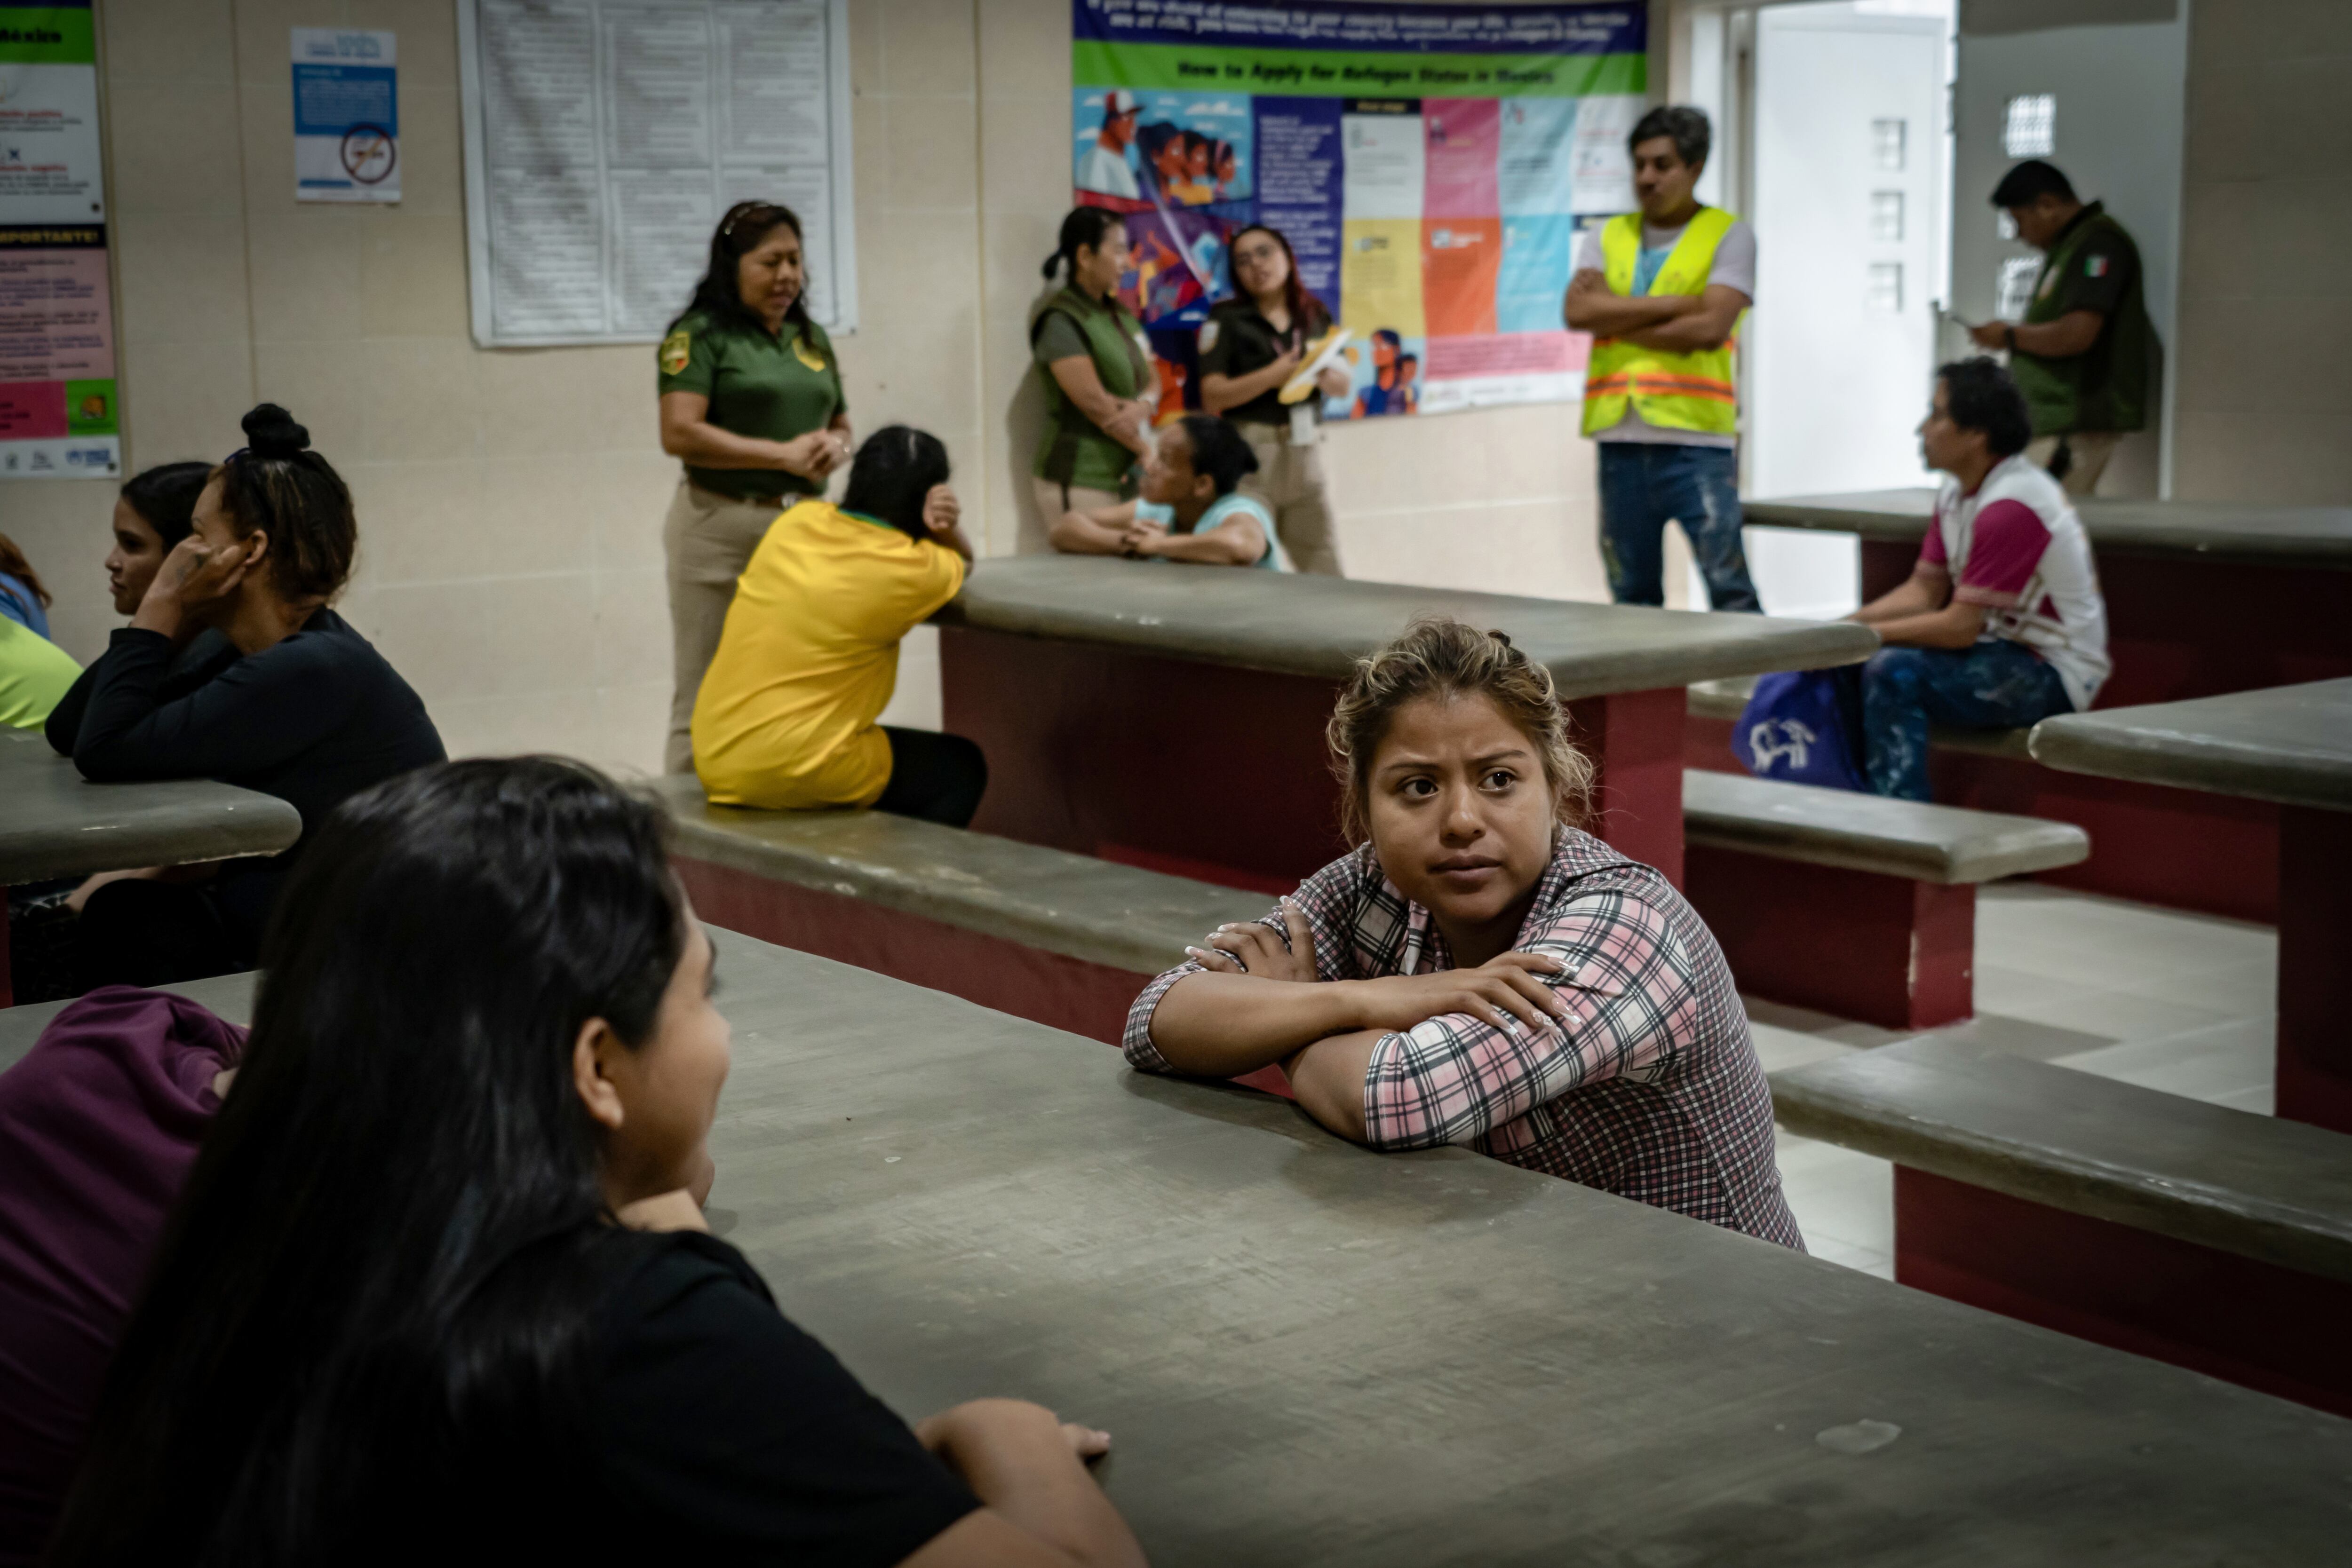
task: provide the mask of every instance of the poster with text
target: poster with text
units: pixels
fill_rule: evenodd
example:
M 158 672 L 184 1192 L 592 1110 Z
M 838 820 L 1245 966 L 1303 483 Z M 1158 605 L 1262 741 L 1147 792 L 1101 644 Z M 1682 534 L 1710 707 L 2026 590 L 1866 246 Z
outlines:
M 88 0 L 28 6 L 0 0 L 0 477 L 109 477 L 121 473 L 121 444 L 92 12 Z
M 400 201 L 396 37 L 393 32 L 297 26 L 290 29 L 297 200 L 387 204 Z
M 1265 7 L 1201 0 L 1073 0 L 1073 184 L 1076 200 L 1124 214 L 1134 263 L 1122 292 L 1142 319 L 1160 361 L 1163 412 L 1196 405 L 1194 337 L 1211 305 L 1233 291 L 1225 249 L 1231 235 L 1254 223 L 1281 230 L 1296 256 L 1302 283 L 1350 330 L 1351 395 L 1326 404 L 1331 417 L 1375 417 L 1580 397 L 1586 339 L 1565 330 L 1560 312 L 1580 229 L 1634 206 L 1624 138 L 1646 104 L 1647 14 L 1643 4 L 1537 5 L 1478 10 L 1456 5 L 1307 0 Z

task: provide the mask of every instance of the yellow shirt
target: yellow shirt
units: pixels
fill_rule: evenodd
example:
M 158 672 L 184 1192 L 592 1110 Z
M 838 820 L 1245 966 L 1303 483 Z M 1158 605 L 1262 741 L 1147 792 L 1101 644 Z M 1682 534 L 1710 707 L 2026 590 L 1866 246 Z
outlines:
M 711 802 L 774 809 L 870 806 L 888 783 L 891 761 L 887 741 L 875 723 L 895 689 L 899 643 L 907 632 L 955 596 L 964 580 L 964 562 L 954 551 L 816 499 L 792 506 L 774 520 L 740 580 L 716 655 L 701 685 L 691 724 L 696 768 Z

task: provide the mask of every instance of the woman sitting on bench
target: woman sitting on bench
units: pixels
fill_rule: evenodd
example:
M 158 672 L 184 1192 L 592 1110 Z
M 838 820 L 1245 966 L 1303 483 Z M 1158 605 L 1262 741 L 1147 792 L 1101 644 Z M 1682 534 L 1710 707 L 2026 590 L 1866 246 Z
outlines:
M 1145 460 L 1139 498 L 1097 509 L 1066 513 L 1054 528 L 1049 540 L 1058 551 L 1287 570 L 1276 543 L 1273 517 L 1261 500 L 1236 488 L 1244 477 L 1258 471 L 1258 462 L 1246 439 L 1231 423 L 1211 415 L 1192 413 L 1160 432 Z
M 1381 1151 L 1454 1145 L 1802 1249 L 1776 1169 L 1771 1101 L 1731 976 L 1709 931 L 1665 878 L 1581 831 L 1592 768 L 1574 747 L 1549 672 L 1495 633 L 1440 617 L 1415 622 L 1398 642 L 1360 662 L 1328 727 L 1352 852 L 1318 873 L 1260 923 L 1223 926 L 1182 966 L 1154 979 L 1131 1008 L 1123 1041 L 1129 1062 L 1144 1070 L 1228 1078 L 1280 1063 L 1301 1106 L 1330 1130 Z
M 251 968 L 275 892 L 318 826 L 350 795 L 446 755 L 424 703 L 390 664 L 332 607 L 353 570 L 359 530 L 347 485 L 286 409 L 264 402 L 242 419 L 247 444 L 212 470 L 192 513 L 191 529 L 163 559 L 139 600 L 134 617 L 58 705 L 46 724 L 47 740 L 93 782 L 209 779 L 277 796 L 297 808 L 305 837 L 279 856 L 105 875 L 87 883 L 76 940 L 85 988 L 109 983 L 158 985 Z M 206 628 L 221 633 L 215 652 L 191 665 L 186 654 Z
M 471 1561 L 1139 1565 L 1133 1538 L 1081 1465 L 1109 1440 L 1032 1404 L 981 1399 L 908 1427 L 784 1316 L 743 1254 L 708 1233 L 695 1191 L 711 1176 L 706 1141 L 730 1061 L 730 1025 L 713 1003 L 712 946 L 669 868 L 663 814 L 583 767 L 537 758 L 456 762 L 409 775 L 345 803 L 293 875 L 268 933 L 251 1036 L 225 1105 L 201 1146 L 118 1349 L 47 1563 L 404 1563 L 454 1554 Z
M 960 528 L 948 454 L 937 437 L 902 425 L 872 434 L 856 455 L 843 502 L 837 506 L 818 497 L 799 501 L 774 519 L 741 577 L 694 708 L 691 731 L 696 770 L 711 802 L 781 810 L 866 806 L 961 828 L 971 822 L 986 786 L 986 767 L 979 747 L 962 737 L 877 725 L 894 693 L 901 640 L 959 592 L 974 552 Z

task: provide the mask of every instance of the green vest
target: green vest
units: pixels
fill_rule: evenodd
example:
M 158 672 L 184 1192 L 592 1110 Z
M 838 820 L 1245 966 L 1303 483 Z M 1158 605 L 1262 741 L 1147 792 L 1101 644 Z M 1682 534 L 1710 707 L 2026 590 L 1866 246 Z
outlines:
M 1736 431 L 1737 399 L 1734 371 L 1735 333 L 1716 348 L 1686 353 L 1664 352 L 1612 338 L 1596 338 L 1591 349 L 1581 429 L 1587 436 L 1614 426 L 1623 419 L 1629 401 L 1646 423 L 1657 428 L 1729 435 Z M 1649 297 L 1702 294 L 1706 287 L 1714 255 L 1736 218 L 1720 208 L 1702 207 L 1689 221 L 1647 291 Z M 1612 292 L 1630 297 L 1641 244 L 1641 214 L 1614 216 L 1603 228 L 1601 242 L 1606 279 Z
M 2127 284 L 2089 350 L 2074 357 L 2043 358 L 2019 350 L 2011 355 L 2010 369 L 2028 403 L 2033 434 L 2038 436 L 2084 432 L 2125 432 L 2144 430 L 2160 350 L 2144 302 L 2143 270 L 2128 232 L 2093 202 L 2046 256 L 2023 319 L 2029 325 L 2056 320 L 2078 308 L 2072 287 L 2088 264 L 2087 250 L 2129 256 Z
M 1055 483 L 1126 494 L 1135 456 L 1129 449 L 1105 433 L 1066 396 L 1047 366 L 1038 365 L 1049 421 L 1033 463 L 1033 473 Z M 1139 322 L 1115 300 L 1098 302 L 1066 286 L 1033 310 L 1029 333 L 1034 347 L 1047 316 L 1058 314 L 1069 319 L 1082 333 L 1103 388 L 1115 398 L 1134 399 L 1158 388 Z

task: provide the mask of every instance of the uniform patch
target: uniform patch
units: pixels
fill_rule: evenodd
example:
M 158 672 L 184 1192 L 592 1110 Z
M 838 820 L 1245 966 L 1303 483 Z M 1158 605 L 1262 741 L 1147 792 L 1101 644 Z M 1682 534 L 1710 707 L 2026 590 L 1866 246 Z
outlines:
M 2084 269 L 2086 277 L 2098 278 L 2105 277 L 2109 269 L 2109 258 L 2102 255 L 2095 255 L 2086 258 Z
M 1198 351 L 1204 354 L 1213 350 L 1219 338 L 1222 324 L 1214 320 L 1210 320 L 1198 329 L 1197 342 Z
M 688 366 L 690 357 L 690 333 L 682 329 L 667 335 L 659 350 L 658 363 L 663 373 L 673 375 L 682 372 Z
M 822 372 L 828 369 L 827 362 L 823 354 L 813 348 L 804 337 L 796 337 L 793 343 L 793 354 L 803 365 L 813 371 Z

